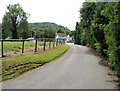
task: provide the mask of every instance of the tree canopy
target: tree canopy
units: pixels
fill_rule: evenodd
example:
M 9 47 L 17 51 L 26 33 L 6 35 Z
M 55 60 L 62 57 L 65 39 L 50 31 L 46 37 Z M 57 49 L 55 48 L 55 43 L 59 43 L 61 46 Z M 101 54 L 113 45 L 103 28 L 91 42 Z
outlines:
M 75 41 L 76 44 L 80 44 L 89 46 L 93 48 L 103 56 L 109 59 L 107 61 L 110 67 L 115 70 L 116 75 L 120 76 L 120 56 L 119 58 L 120 52 L 120 2 L 85 2 L 84 4 L 83 2 L 83 6 L 80 10 L 80 22 L 76 24 Z
M 28 14 L 24 12 L 24 11 L 20 5 L 21 4 L 14 4 L 16 5 L 11 5 L 7 6 L 7 10 L 8 10 L 5 14 L 2 21 L 2 38 L 12 37 L 10 38 L 14 39 L 18 39 L 19 37 L 20 36 L 23 38 L 27 38 L 29 36 L 25 35 L 24 36 L 24 32 L 28 31 L 29 28 L 27 27 L 29 27 L 28 24 L 27 20 L 28 18 Z M 20 33 L 22 30 L 22 35 L 20 35 L 19 36 L 18 26 L 20 30 L 21 28 Z M 6 26 L 7 24 L 7 28 Z

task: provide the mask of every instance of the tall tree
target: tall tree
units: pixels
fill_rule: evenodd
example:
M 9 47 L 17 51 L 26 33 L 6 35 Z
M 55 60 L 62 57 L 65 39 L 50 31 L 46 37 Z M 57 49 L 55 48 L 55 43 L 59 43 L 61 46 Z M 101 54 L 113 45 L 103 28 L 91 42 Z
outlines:
M 63 29 L 59 28 L 57 31 L 57 33 L 65 33 Z
M 19 37 L 23 38 L 21 39 L 27 39 L 25 38 L 31 37 L 30 28 L 28 21 L 24 20 L 23 21 L 20 25 L 19 23 L 18 29 Z
M 93 16 L 95 16 L 93 18 L 95 19 L 92 19 L 91 24 L 92 24 L 90 28 L 91 28 L 91 33 L 94 38 L 91 39 L 96 41 L 94 41 L 94 46 L 92 42 L 91 47 L 93 45 L 96 50 L 97 48 L 97 51 L 104 55 L 105 56 L 106 56 L 106 52 L 105 49 L 106 51 L 108 47 L 106 43 L 104 31 L 104 26 L 109 23 L 109 19 L 105 17 L 101 14 L 102 10 L 105 8 L 106 2 L 102 2 L 101 4 L 101 2 L 97 2 L 96 5 L 98 7 L 95 8 Z
M 18 4 L 14 4 L 16 5 L 11 5 L 7 6 L 8 11 L 6 12 L 3 18 L 2 24 L 2 28 L 3 32 L 6 31 L 10 32 L 11 31 L 12 32 L 11 36 L 12 34 L 12 39 L 18 39 L 19 38 L 18 34 L 19 36 L 18 31 L 18 29 L 17 29 L 19 25 L 25 21 L 27 21 L 28 15 L 29 14 L 25 13 L 21 6 Z M 8 25 L 8 27 L 5 26 Z
M 47 38 L 55 38 L 55 31 L 53 26 L 49 26 L 49 27 L 45 29 L 45 32 L 44 37 Z
M 80 27 L 78 22 L 77 21 L 76 25 L 75 38 L 75 44 L 80 44 Z
M 107 62 L 110 67 L 111 68 L 115 70 L 116 75 L 120 76 L 120 56 L 119 58 L 120 52 L 120 2 L 94 2 L 96 3 L 90 2 L 85 2 L 83 5 L 83 6 L 80 11 L 80 14 L 81 20 L 79 24 L 80 29 L 80 33 L 79 33 L 77 28 L 76 35 L 75 37 L 77 41 L 81 40 L 81 44 L 83 44 L 84 41 L 86 41 L 85 44 L 89 44 L 92 48 L 96 49 L 97 52 L 103 56 L 106 56 L 104 57 L 108 58 Z M 77 23 L 76 28 L 78 25 Z
M 80 11 L 81 23 L 82 28 L 83 32 L 83 36 L 85 37 L 86 44 L 90 44 L 91 36 L 90 25 L 91 27 L 91 22 L 93 18 L 94 11 L 96 6 L 94 2 L 86 2 L 82 4 L 84 5 L 83 6 Z
M 106 43 L 108 44 L 108 48 L 107 53 L 109 57 L 109 63 L 110 67 L 116 70 L 116 73 L 119 77 L 120 75 L 120 56 L 119 58 L 120 54 L 120 2 L 110 2 L 106 4 L 106 8 L 103 10 L 102 14 L 109 19 L 109 23 L 105 26 L 104 33 L 105 33 Z

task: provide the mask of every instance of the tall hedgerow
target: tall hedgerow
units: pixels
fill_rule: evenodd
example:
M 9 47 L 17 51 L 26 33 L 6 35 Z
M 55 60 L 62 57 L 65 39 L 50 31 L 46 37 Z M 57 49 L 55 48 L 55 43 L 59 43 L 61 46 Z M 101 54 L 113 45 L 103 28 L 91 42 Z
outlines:
M 109 59 L 107 61 L 110 67 L 111 68 L 115 70 L 116 75 L 120 76 L 120 2 L 86 2 L 82 4 L 84 5 L 83 6 L 80 10 L 80 21 L 78 25 L 76 26 L 80 28 L 75 30 L 79 31 L 81 32 L 76 32 L 77 34 L 76 40 L 80 42 L 79 44 L 86 45 L 88 45 L 93 48 L 103 56 Z

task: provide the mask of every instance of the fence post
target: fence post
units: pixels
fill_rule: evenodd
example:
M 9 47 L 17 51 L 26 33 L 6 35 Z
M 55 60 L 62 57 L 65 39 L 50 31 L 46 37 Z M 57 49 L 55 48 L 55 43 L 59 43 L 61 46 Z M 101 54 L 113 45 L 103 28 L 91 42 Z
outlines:
M 46 43 L 46 39 L 44 39 L 44 45 L 43 50 L 45 50 Z
M 64 45 L 65 43 L 65 38 L 64 40 Z
M 63 38 L 63 43 L 61 44 L 64 44 L 64 40 Z
M 35 41 L 35 52 L 37 52 L 37 38 Z
M 60 40 L 58 38 L 58 45 L 60 45 Z
M 51 40 L 49 40 L 49 50 L 51 47 Z
M 59 38 L 59 45 L 61 45 L 61 40 Z
M 61 40 L 61 46 L 63 41 L 64 40 Z
M 22 53 L 24 53 L 24 41 L 23 39 L 22 49 Z
M 3 51 L 3 40 L 1 40 L 1 53 L 2 51 L 1 57 L 3 57 L 4 56 Z
M 53 47 L 54 49 L 55 42 L 53 38 Z
M 56 45 L 57 47 L 58 44 L 58 40 L 57 38 Z

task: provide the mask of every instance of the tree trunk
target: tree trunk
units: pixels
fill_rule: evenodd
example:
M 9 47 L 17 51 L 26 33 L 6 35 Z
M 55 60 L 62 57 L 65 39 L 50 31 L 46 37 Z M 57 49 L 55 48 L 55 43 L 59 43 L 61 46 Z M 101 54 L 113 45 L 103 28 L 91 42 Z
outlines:
M 18 37 L 17 26 L 16 22 L 17 18 L 15 17 L 13 20 L 13 26 L 12 35 L 12 39 L 18 39 Z

